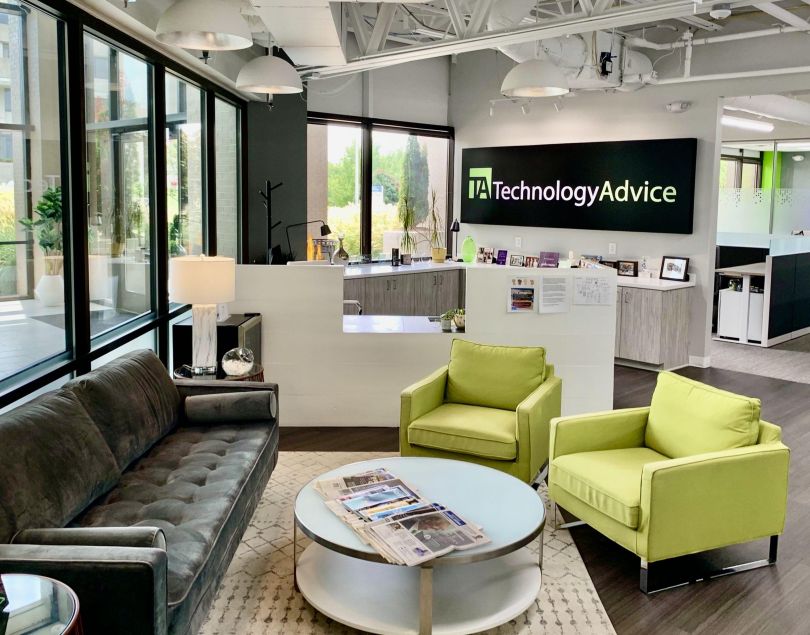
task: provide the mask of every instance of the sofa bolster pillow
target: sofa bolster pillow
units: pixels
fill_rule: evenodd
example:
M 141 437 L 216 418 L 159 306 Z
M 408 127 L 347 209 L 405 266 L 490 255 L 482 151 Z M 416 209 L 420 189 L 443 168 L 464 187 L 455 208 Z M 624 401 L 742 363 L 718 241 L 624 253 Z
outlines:
M 276 399 L 274 391 L 255 391 L 191 396 L 186 398 L 184 402 L 184 412 L 186 421 L 191 424 L 203 424 L 235 422 L 254 422 L 274 419 L 276 412 Z
M 130 527 L 53 528 L 23 530 L 16 535 L 12 542 L 16 544 L 92 546 L 115 547 L 156 548 L 166 550 L 166 540 L 162 529 L 157 527 L 139 526 Z

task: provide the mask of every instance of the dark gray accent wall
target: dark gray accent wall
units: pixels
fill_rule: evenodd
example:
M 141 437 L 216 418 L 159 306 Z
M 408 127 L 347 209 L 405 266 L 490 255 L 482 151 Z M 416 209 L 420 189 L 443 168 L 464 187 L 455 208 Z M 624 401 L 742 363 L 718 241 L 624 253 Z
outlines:
M 248 249 L 248 264 L 266 264 L 267 211 L 258 190 L 265 190 L 265 182 L 269 179 L 274 184 L 282 181 L 284 185 L 272 192 L 272 212 L 273 222 L 282 221 L 273 231 L 273 245 L 279 245 L 284 253 L 288 252 L 285 230 L 288 225 L 307 221 L 306 191 L 307 105 L 301 95 L 275 95 L 272 111 L 264 102 L 249 102 L 247 112 L 247 177 L 248 197 L 247 226 L 245 236 Z M 291 232 L 293 250 L 300 254 L 305 248 L 305 231 L 300 228 Z

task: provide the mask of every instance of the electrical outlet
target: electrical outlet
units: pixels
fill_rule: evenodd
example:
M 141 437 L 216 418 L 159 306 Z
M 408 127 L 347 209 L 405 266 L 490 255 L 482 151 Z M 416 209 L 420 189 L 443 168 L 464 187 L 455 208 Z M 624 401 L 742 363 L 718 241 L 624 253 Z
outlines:
M 616 243 L 611 242 L 608 246 L 608 254 L 611 255 L 616 255 L 617 251 L 617 247 Z
M 520 249 L 522 248 L 522 237 L 520 236 L 515 236 L 514 240 L 515 244 L 515 248 Z

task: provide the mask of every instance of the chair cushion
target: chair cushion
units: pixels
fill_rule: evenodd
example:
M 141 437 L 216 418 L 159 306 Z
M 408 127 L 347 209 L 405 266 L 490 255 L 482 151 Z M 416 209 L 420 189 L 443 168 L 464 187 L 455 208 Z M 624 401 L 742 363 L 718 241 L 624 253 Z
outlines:
M 514 411 L 520 403 L 545 380 L 545 348 L 539 347 L 489 346 L 455 339 L 452 344 L 446 391 L 446 401 L 455 403 L 467 404 Z
M 112 451 L 122 471 L 168 432 L 178 420 L 180 397 L 177 389 L 160 360 L 152 351 L 140 350 L 123 356 L 94 371 L 66 384 L 65 388 L 73 391 L 98 427 Z
M 493 459 L 508 461 L 515 460 L 517 454 L 516 431 L 516 413 L 511 411 L 452 403 L 446 403 L 425 415 L 413 421 L 408 428 L 408 440 L 410 444 L 430 448 Z
M 757 442 L 761 407 L 759 399 L 745 397 L 715 388 L 673 373 L 663 372 L 658 375 L 656 388 L 653 395 L 645 435 L 645 445 L 671 458 L 677 458 L 753 445 Z
M 7 543 L 16 532 L 29 528 L 61 528 L 95 499 L 111 489 L 119 479 L 120 472 L 110 449 L 96 426 L 73 393 L 66 391 L 49 393 L 0 416 L 0 543 Z
M 215 542 L 229 542 L 232 536 L 220 534 L 240 496 L 240 492 L 272 436 L 276 427 L 265 424 L 241 424 L 237 426 L 213 426 L 180 428 L 160 441 L 128 471 L 124 473 L 118 485 L 74 522 L 73 526 L 92 527 L 120 527 L 139 526 L 160 527 L 165 534 L 168 559 L 168 599 L 170 604 L 182 602 L 213 552 Z
M 573 496 L 595 509 L 632 529 L 636 529 L 639 524 L 639 515 L 642 472 L 644 465 L 652 462 L 669 460 L 668 458 L 648 448 L 623 449 L 588 452 L 565 455 L 555 458 L 552 464 L 553 470 L 552 478 L 557 485 Z

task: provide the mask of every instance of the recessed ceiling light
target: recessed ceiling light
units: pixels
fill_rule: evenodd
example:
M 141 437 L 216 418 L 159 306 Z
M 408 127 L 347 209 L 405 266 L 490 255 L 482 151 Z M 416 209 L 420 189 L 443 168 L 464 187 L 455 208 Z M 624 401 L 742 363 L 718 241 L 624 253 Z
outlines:
M 796 162 L 801 162 L 805 160 L 805 156 L 801 154 L 797 154 L 792 156 L 792 160 Z

